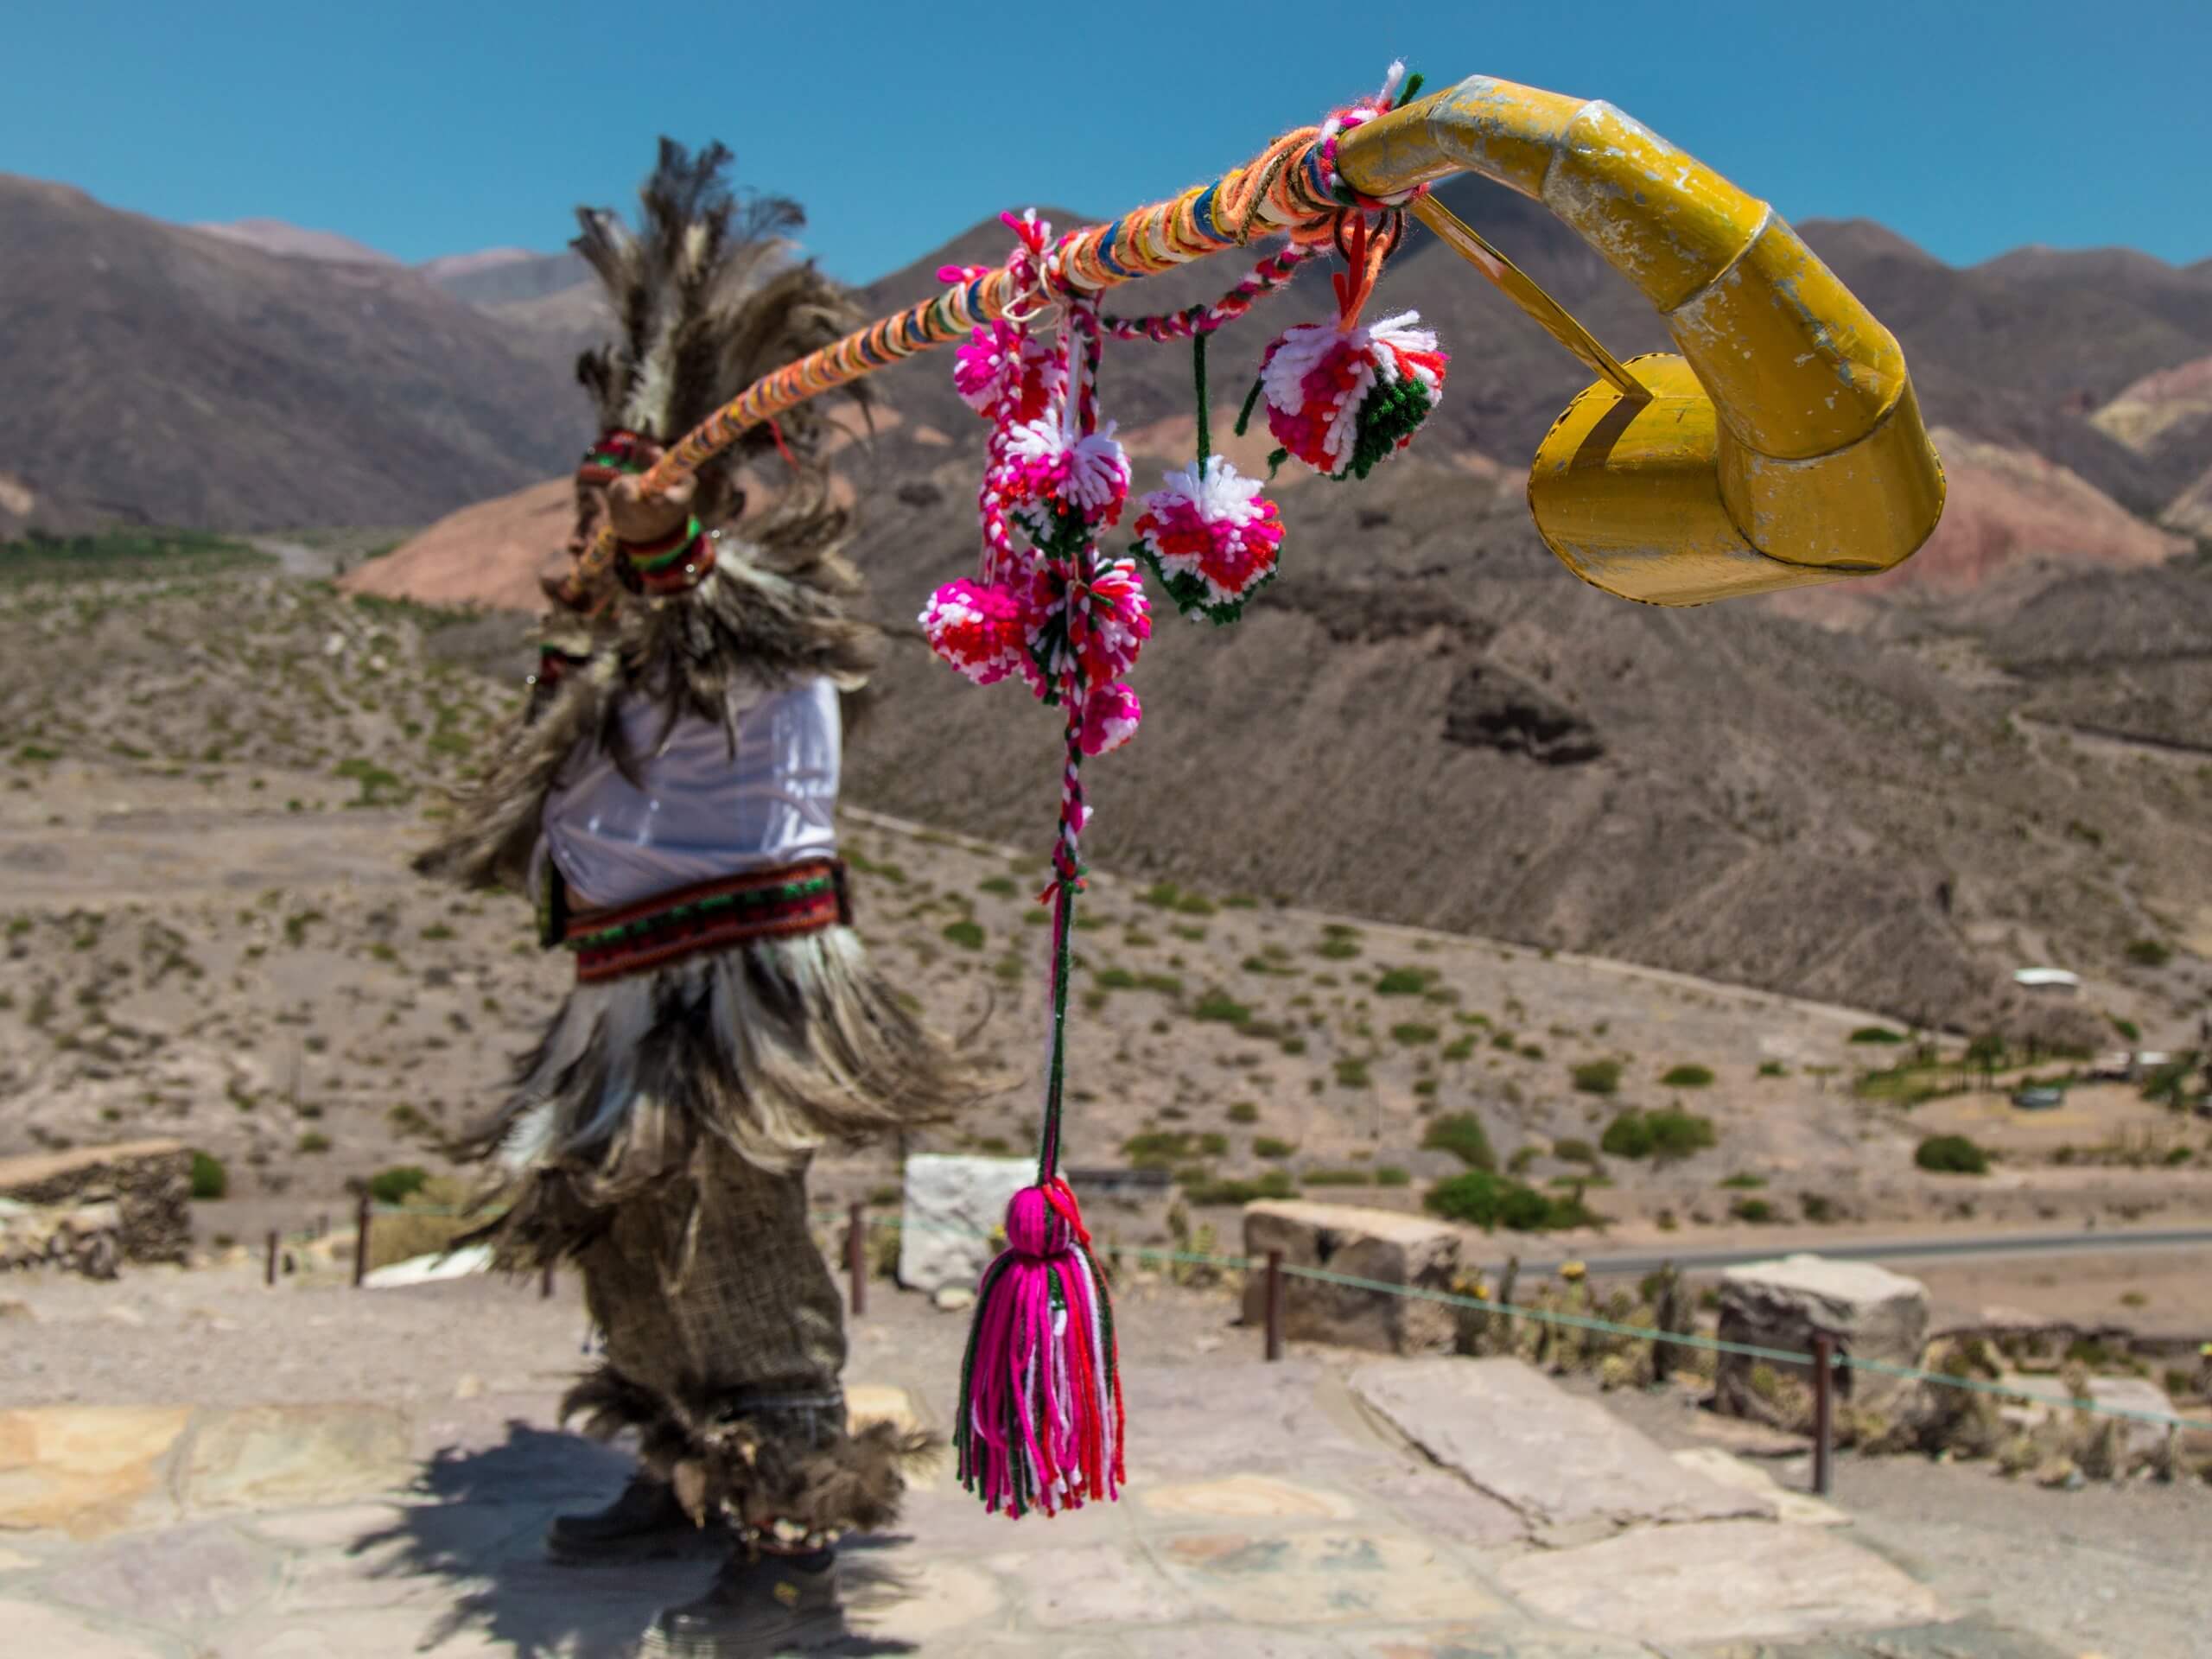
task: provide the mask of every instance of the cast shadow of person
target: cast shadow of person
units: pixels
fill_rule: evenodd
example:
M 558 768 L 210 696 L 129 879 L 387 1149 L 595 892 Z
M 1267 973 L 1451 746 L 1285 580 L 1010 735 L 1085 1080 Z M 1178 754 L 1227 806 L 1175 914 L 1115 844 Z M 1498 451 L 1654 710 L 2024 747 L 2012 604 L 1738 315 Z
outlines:
M 442 1580 L 448 1590 L 415 1649 L 428 1655 L 463 1635 L 499 1644 L 517 1659 L 629 1659 L 658 1611 L 702 1594 L 728 1546 L 717 1534 L 702 1534 L 696 1548 L 677 1559 L 597 1567 L 561 1564 L 548 1559 L 542 1541 L 553 1516 L 564 1510 L 596 1509 L 613 1500 L 636 1467 L 629 1455 L 588 1440 L 511 1419 L 494 1444 L 442 1447 L 423 1467 L 396 1521 L 353 1541 L 348 1553 L 374 1558 L 368 1576 L 378 1580 Z M 848 1539 L 840 1553 L 844 1602 L 863 1614 L 895 1606 L 908 1586 L 886 1554 L 900 1538 L 880 1536 Z M 811 1642 L 806 1653 L 847 1659 L 915 1653 L 914 1644 L 848 1627 Z M 784 1650 L 733 1632 L 722 1649 L 727 1659 L 776 1659 Z

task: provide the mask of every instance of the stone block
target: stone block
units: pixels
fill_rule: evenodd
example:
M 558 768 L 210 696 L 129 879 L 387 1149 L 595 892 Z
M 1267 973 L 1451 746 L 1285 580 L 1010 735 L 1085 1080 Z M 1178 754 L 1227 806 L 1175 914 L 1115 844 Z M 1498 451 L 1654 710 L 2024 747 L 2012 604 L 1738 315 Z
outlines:
M 335 1404 L 256 1407 L 202 1412 L 195 1422 L 181 1480 L 187 1507 L 194 1511 L 347 1501 L 403 1489 L 417 1471 L 410 1454 L 410 1429 L 405 1414 L 397 1408 L 368 1405 Z
M 54 1407 L 0 1412 L 0 1529 L 57 1529 L 79 1540 L 100 1536 L 144 1519 L 146 1508 L 165 1514 L 168 1507 L 161 1491 L 162 1471 L 190 1417 L 189 1408 Z
M 999 1247 L 993 1240 L 1001 1231 L 1007 1206 L 1015 1192 L 1035 1181 L 1035 1163 L 1028 1160 L 916 1154 L 906 1160 L 898 1278 L 901 1286 L 931 1294 L 949 1287 L 972 1288 Z
M 1834 1337 L 1838 1356 L 1906 1367 L 1916 1366 L 1926 1342 L 1929 1298 L 1922 1282 L 1872 1264 L 1799 1254 L 1780 1260 L 1731 1268 L 1722 1276 L 1719 1337 L 1725 1341 L 1797 1353 L 1810 1353 L 1815 1332 Z M 1810 1368 L 1723 1352 L 1719 1360 L 1716 1405 L 1729 1414 L 1755 1417 L 1765 1414 L 1765 1405 L 1752 1385 L 1753 1370 L 1761 1364 L 1810 1383 Z M 1837 1397 L 1878 1412 L 1894 1411 L 1913 1392 L 1915 1384 L 1897 1378 L 1843 1367 L 1836 1376 Z
M 1286 1267 L 1310 1267 L 1395 1287 L 1448 1292 L 1459 1267 L 1459 1235 L 1450 1227 L 1399 1212 L 1295 1200 L 1256 1202 L 1245 1207 L 1243 1252 L 1256 1262 L 1273 1250 L 1281 1250 Z M 1450 1352 L 1456 1325 L 1451 1307 L 1446 1303 L 1287 1274 L 1283 1288 L 1284 1333 L 1291 1338 L 1402 1355 Z M 1243 1313 L 1247 1325 L 1258 1327 L 1265 1321 L 1266 1275 L 1256 1271 L 1247 1274 Z
M 156 1140 L 0 1160 L 0 1197 L 41 1207 L 112 1199 L 118 1208 L 122 1252 L 127 1261 L 185 1263 L 190 1254 L 190 1151 L 178 1141 Z

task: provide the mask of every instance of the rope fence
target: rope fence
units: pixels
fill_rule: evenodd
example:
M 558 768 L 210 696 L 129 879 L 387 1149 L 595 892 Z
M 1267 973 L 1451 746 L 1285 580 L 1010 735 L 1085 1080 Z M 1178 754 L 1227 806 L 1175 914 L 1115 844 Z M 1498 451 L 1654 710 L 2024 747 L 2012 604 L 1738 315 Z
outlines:
M 1108 1262 L 1193 1267 L 1268 1277 L 1266 1356 L 1274 1360 L 1281 1355 L 1282 1280 L 1295 1279 L 1618 1338 L 1798 1368 L 1811 1373 L 1816 1390 L 1825 1397 L 1834 1372 L 1843 1369 L 1905 1382 L 1956 1389 L 2024 1404 L 2061 1408 L 2175 1431 L 2207 1428 L 2203 1421 L 2081 1397 L 2055 1397 L 1967 1375 L 1902 1365 L 1834 1351 L 1832 1339 L 1819 1344 L 1829 1352 L 1802 1352 L 1723 1339 L 1693 1330 L 1669 1330 L 1438 1288 L 1381 1281 L 1281 1260 L 1279 1251 L 1260 1258 L 1199 1250 L 1107 1243 L 1098 1249 Z M 866 1205 L 856 1201 L 848 1211 L 812 1211 L 809 1219 L 816 1227 L 847 1226 L 843 1254 L 853 1313 L 864 1313 L 869 1269 L 869 1236 L 917 1228 L 996 1249 L 1003 1239 L 957 1224 L 868 1215 Z M 444 1205 L 381 1203 L 363 1195 L 358 1205 L 353 1283 L 359 1287 L 366 1276 L 370 1230 L 375 1216 L 492 1220 L 500 1211 Z M 270 1231 L 269 1282 L 275 1283 L 279 1234 Z M 327 1236 L 327 1224 L 284 1242 L 311 1242 Z M 541 1294 L 553 1294 L 553 1273 L 549 1267 L 542 1275 Z

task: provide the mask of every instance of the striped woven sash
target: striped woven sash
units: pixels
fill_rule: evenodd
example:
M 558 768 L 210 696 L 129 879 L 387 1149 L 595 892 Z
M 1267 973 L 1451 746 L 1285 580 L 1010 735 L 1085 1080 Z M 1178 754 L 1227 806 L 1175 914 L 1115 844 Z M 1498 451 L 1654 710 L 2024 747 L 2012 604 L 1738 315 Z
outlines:
M 840 860 L 821 859 L 775 869 L 754 872 L 676 889 L 629 906 L 573 913 L 567 918 L 561 943 L 575 954 L 578 982 L 601 982 L 658 968 L 689 956 L 765 939 L 795 936 L 851 923 L 845 866 Z

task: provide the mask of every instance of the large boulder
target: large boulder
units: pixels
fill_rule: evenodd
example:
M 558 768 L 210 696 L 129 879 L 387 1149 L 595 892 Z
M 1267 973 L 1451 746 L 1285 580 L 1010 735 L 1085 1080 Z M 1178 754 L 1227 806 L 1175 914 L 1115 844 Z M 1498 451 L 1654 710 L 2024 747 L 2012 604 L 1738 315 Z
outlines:
M 1255 1262 L 1279 1249 L 1287 1267 L 1306 1267 L 1393 1287 L 1448 1293 L 1459 1266 L 1459 1236 L 1454 1229 L 1405 1213 L 1305 1201 L 1262 1201 L 1245 1207 L 1243 1252 Z M 1454 1346 L 1455 1324 L 1452 1306 L 1441 1301 L 1287 1274 L 1283 1291 L 1286 1337 L 1397 1354 L 1449 1353 Z M 1248 1325 L 1264 1323 L 1266 1275 L 1255 1271 L 1247 1274 L 1243 1312 Z
M 191 1242 L 190 1198 L 191 1153 L 179 1142 L 156 1140 L 0 1160 L 0 1197 L 41 1208 L 113 1202 L 118 1214 L 118 1242 L 126 1261 L 181 1262 L 188 1261 Z
M 1922 1282 L 1871 1264 L 1802 1255 L 1726 1269 L 1721 1284 L 1719 1337 L 1726 1342 L 1809 1355 L 1816 1332 L 1834 1337 L 1838 1357 L 1912 1368 L 1921 1357 L 1928 1331 L 1929 1298 Z M 1738 1416 L 1764 1416 L 1771 1410 L 1770 1390 L 1755 1386 L 1754 1373 L 1762 1367 L 1810 1384 L 1811 1367 L 1724 1351 L 1718 1361 L 1718 1408 Z M 1916 1385 L 1901 1378 L 1845 1368 L 1836 1375 L 1836 1395 L 1877 1413 L 1892 1409 L 1913 1393 Z
M 950 1287 L 971 1288 L 997 1250 L 1008 1204 L 1016 1192 L 1036 1180 L 1036 1165 L 1031 1160 L 916 1154 L 906 1165 L 898 1279 L 901 1286 L 931 1294 Z

